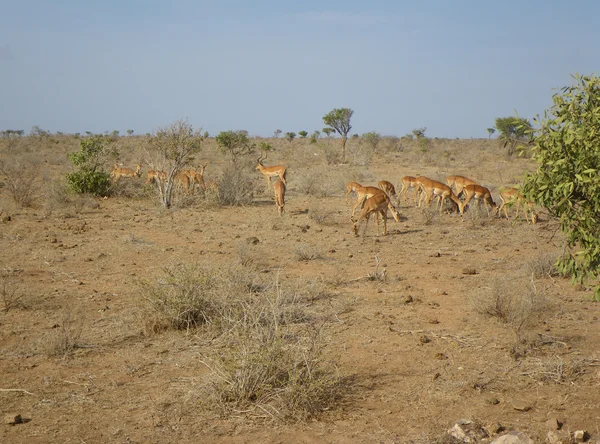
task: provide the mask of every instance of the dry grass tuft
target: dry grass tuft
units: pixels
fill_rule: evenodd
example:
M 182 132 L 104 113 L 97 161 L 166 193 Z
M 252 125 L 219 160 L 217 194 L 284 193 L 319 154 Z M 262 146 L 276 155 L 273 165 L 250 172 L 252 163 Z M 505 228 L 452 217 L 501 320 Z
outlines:
M 308 261 L 321 259 L 324 257 L 323 253 L 319 247 L 306 243 L 302 243 L 296 247 L 295 252 L 295 256 L 297 260 L 302 261 Z
M 83 311 L 79 311 L 76 315 L 71 310 L 67 308 L 63 311 L 60 323 L 55 326 L 55 333 L 49 339 L 47 346 L 47 352 L 48 356 L 63 357 L 73 354 L 74 350 L 82 346 L 80 339 L 83 331 L 84 321 Z

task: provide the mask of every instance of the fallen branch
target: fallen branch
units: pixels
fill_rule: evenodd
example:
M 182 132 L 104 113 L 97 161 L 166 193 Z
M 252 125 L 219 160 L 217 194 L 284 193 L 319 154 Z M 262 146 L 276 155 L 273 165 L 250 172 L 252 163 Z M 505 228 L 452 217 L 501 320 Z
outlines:
M 34 394 L 26 390 L 22 389 L 6 389 L 0 388 L 0 392 L 20 392 L 25 393 L 31 395 L 33 395 Z

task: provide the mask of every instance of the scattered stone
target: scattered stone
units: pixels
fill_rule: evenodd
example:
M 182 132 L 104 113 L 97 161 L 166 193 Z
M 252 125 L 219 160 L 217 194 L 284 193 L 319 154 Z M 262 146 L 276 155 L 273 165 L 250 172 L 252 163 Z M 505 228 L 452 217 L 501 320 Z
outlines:
M 421 335 L 419 339 L 420 343 L 425 344 L 430 342 L 431 340 L 430 338 L 425 335 Z
M 534 441 L 527 435 L 522 432 L 516 431 L 512 431 L 507 434 L 500 437 L 494 440 L 491 444 L 534 444 Z
M 453 427 L 446 432 L 453 437 L 466 443 L 472 443 L 481 442 L 482 439 L 489 437 L 487 431 L 477 422 L 470 421 L 470 420 L 464 419 L 457 421 Z
M 575 431 L 573 435 L 573 439 L 575 443 L 581 443 L 586 441 L 589 439 L 589 435 L 586 431 L 582 430 L 578 430 L 580 431 Z
M 5 416 L 5 420 L 4 422 L 9 425 L 14 425 L 23 423 L 23 419 L 21 415 L 12 413 Z
M 495 397 L 491 397 L 487 399 L 488 404 L 493 405 L 498 405 L 500 402 L 501 401 L 497 398 Z
M 439 352 L 437 354 L 436 352 L 435 358 L 439 360 L 444 360 L 448 359 L 447 355 L 443 353 Z
M 523 401 L 514 401 L 512 404 L 513 408 L 518 411 L 527 412 L 531 410 L 532 406 L 529 404 Z
M 246 238 L 246 242 L 249 244 L 255 245 L 259 243 L 260 242 L 258 238 L 254 236 Z
M 570 437 L 568 432 L 564 431 L 548 431 L 546 436 L 548 444 L 567 444 L 571 443 Z
M 5 223 L 8 222 L 12 221 L 12 217 L 8 215 L 2 215 L 0 218 L 1 222 Z
M 560 430 L 562 426 L 562 422 L 561 424 L 558 420 L 559 419 L 553 418 L 546 420 L 545 424 L 549 431 L 550 430 Z
M 471 267 L 466 267 L 462 269 L 462 274 L 465 275 L 474 275 L 478 274 L 476 269 Z
M 441 257 L 441 253 L 439 252 L 435 253 L 434 253 L 429 256 L 431 257 Z
M 433 382 L 434 381 L 441 377 L 441 375 L 438 371 L 438 373 L 435 373 L 432 378 Z
M 411 295 L 407 295 L 406 297 L 405 295 L 404 302 L 406 304 L 408 304 L 413 302 L 413 297 Z
M 500 423 L 494 422 L 496 423 L 491 423 L 489 424 L 485 427 L 489 435 L 495 435 L 504 430 L 504 428 Z

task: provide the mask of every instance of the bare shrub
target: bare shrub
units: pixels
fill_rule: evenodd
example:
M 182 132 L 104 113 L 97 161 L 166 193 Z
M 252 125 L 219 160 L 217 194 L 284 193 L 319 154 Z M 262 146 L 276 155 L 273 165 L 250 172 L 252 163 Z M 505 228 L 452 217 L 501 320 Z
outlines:
M 156 331 L 164 328 L 187 329 L 203 326 L 194 330 L 199 336 L 209 331 L 212 345 L 203 356 L 202 361 L 212 372 L 197 394 L 199 401 L 205 408 L 225 415 L 242 411 L 247 415 L 258 415 L 277 421 L 295 421 L 315 417 L 335 405 L 342 393 L 342 385 L 334 365 L 324 359 L 325 341 L 323 331 L 324 324 L 317 314 L 311 314 L 303 304 L 323 296 L 324 290 L 318 286 L 298 290 L 304 285 L 282 285 L 277 278 L 271 286 L 255 282 L 249 273 L 239 266 L 212 268 L 195 265 L 177 265 L 166 268 L 164 276 L 151 283 L 142 283 L 141 289 L 145 296 L 144 318 L 153 317 L 152 330 Z
M 323 258 L 323 254 L 320 248 L 306 243 L 303 243 L 296 247 L 295 252 L 296 259 L 300 261 L 307 261 L 321 259 Z
M 98 200 L 93 196 L 89 194 L 76 194 L 71 191 L 63 180 L 49 182 L 45 194 L 44 211 L 47 217 L 56 211 L 62 211 L 68 214 L 72 213 L 71 216 L 82 213 L 85 209 L 95 209 L 99 208 Z
M 557 267 L 558 255 L 549 253 L 543 253 L 529 260 L 526 265 L 531 274 L 536 278 L 552 277 L 560 275 L 559 271 Z
M 26 161 L 19 161 L 12 163 L 0 161 L 0 174 L 5 182 L 5 186 L 9 192 L 13 200 L 18 206 L 25 207 L 30 207 L 35 200 L 35 196 L 39 189 L 41 184 L 40 175 L 40 169 L 39 162 Z
M 439 218 L 439 212 L 437 209 L 430 207 L 423 207 L 422 206 L 420 214 L 421 212 L 422 221 L 423 225 L 431 225 L 435 223 Z
M 372 146 L 365 144 L 358 143 L 360 144 L 351 144 L 348 148 L 347 157 L 351 165 L 360 166 L 362 167 L 367 166 L 370 164 L 374 154 L 374 150 Z
M 470 296 L 469 302 L 474 311 L 485 316 L 496 318 L 502 322 L 508 324 L 516 336 L 516 342 L 513 351 L 515 356 L 518 357 L 526 353 L 528 345 L 527 334 L 535 325 L 547 317 L 552 309 L 552 305 L 544 291 L 538 291 L 534 281 L 512 276 L 492 279 L 489 286 L 481 288 Z
M 219 321 L 226 314 L 222 311 L 227 308 L 227 300 L 231 293 L 238 293 L 242 295 L 248 292 L 249 276 L 244 270 L 239 268 L 232 272 L 230 268 L 213 269 L 209 267 L 203 267 L 196 264 L 178 264 L 166 267 L 163 271 L 164 275 L 153 282 L 144 281 L 139 284 L 145 301 L 142 312 L 143 323 L 147 332 L 158 332 L 169 329 L 184 330 L 189 330 L 205 324 L 212 324 Z
M 573 358 L 567 361 L 560 356 L 555 355 L 550 357 L 543 358 L 529 359 L 523 363 L 522 374 L 528 376 L 537 381 L 558 383 L 567 382 L 572 382 L 582 375 L 586 373 L 586 368 L 590 363 L 584 359 L 578 358 Z
M 63 311 L 60 323 L 56 325 L 54 334 L 49 338 L 47 352 L 48 356 L 67 356 L 72 354 L 74 350 L 82 346 L 80 339 L 82 334 L 84 322 L 83 314 L 80 312 L 75 316 L 71 310 L 67 308 Z
M 7 268 L 0 270 L 0 296 L 2 304 L 2 308 L 4 312 L 8 312 L 11 308 L 22 307 L 23 305 L 21 300 L 23 295 L 20 291 L 20 275 L 23 270 L 19 269 Z
M 248 168 L 231 166 L 223 171 L 222 177 L 218 181 L 218 188 L 219 200 L 222 205 L 229 206 L 238 206 L 251 204 L 256 191 L 256 183 L 254 175 L 251 175 Z
M 359 170 L 349 170 L 345 169 L 339 170 L 334 169 L 323 166 L 319 166 L 298 174 L 295 182 L 298 192 L 319 198 L 336 196 L 337 195 L 345 195 L 346 189 L 346 184 L 351 181 L 359 182 L 364 181 L 366 176 L 364 172 Z
M 111 185 L 110 192 L 111 196 L 127 198 L 150 198 L 155 196 L 155 192 L 149 187 L 145 187 L 143 179 L 137 178 L 131 178 L 125 177 Z
M 310 208 L 308 213 L 308 217 L 316 223 L 320 225 L 324 225 L 331 214 L 331 210 L 325 206 L 321 205 L 315 205 Z

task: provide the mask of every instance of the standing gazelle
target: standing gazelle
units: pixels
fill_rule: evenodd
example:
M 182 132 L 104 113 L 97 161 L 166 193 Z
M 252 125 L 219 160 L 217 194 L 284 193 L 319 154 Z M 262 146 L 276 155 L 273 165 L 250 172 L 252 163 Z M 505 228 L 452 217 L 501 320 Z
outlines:
M 275 200 L 278 210 L 279 217 L 283 215 L 285 203 L 285 195 L 286 187 L 285 183 L 281 181 L 278 181 L 273 185 L 275 197 Z
M 265 167 L 261 162 L 266 159 L 266 154 L 264 158 L 260 157 L 256 160 L 258 164 L 255 169 L 260 171 L 267 179 L 267 191 L 269 191 L 271 186 L 271 177 L 278 176 L 285 186 L 286 184 L 286 173 L 287 167 L 281 165 L 275 166 Z

